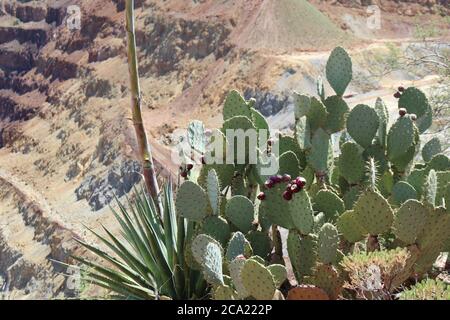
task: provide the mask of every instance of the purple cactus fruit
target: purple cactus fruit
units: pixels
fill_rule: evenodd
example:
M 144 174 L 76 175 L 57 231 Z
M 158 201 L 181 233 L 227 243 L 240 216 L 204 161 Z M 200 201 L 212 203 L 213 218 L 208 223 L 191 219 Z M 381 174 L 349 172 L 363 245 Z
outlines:
M 291 176 L 288 174 L 284 174 L 282 177 L 282 181 L 284 182 L 288 182 L 291 181 Z
M 271 189 L 274 185 L 273 181 L 269 179 L 269 180 L 266 181 L 264 185 L 265 185 L 266 188 Z
M 396 92 L 394 95 L 394 98 L 399 99 L 401 97 L 401 93 L 400 92 Z
M 261 201 L 265 200 L 266 196 L 264 192 L 260 192 L 257 197 L 260 201 Z
M 405 108 L 401 108 L 400 107 L 399 112 L 400 117 L 402 117 L 406 115 L 407 114 L 407 110 Z
M 304 186 L 305 188 L 306 183 L 306 179 L 303 177 L 297 177 L 296 180 L 296 184 L 301 190 Z
M 282 194 L 283 198 L 287 201 L 290 201 L 292 198 L 292 192 L 290 191 L 284 191 L 283 196 Z

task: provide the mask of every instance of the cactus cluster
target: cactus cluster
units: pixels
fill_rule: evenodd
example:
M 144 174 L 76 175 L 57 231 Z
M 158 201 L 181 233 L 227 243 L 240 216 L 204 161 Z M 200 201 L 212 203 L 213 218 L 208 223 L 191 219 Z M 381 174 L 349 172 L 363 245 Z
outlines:
M 331 54 L 326 66 L 326 78 L 335 94 L 327 97 L 321 78 L 317 83 L 317 97 L 295 93 L 295 125 L 293 135 L 282 135 L 273 141 L 266 119 L 255 109 L 255 100 L 246 100 L 236 91 L 231 91 L 226 98 L 223 110 L 224 125 L 215 137 L 224 140 L 227 147 L 238 145 L 226 139 L 226 130 L 265 129 L 265 148 L 258 147 L 256 161 L 252 161 L 248 147 L 242 157 L 235 156 L 233 163 L 206 163 L 189 171 L 199 171 L 180 185 L 176 199 L 177 213 L 192 223 L 192 231 L 186 238 L 190 264 L 201 271 L 211 287 L 211 296 L 216 299 L 337 299 L 343 296 L 377 296 L 376 292 L 369 292 L 371 287 L 362 285 L 360 270 L 375 266 L 383 279 L 383 294 L 389 298 L 391 293 L 411 277 L 419 278 L 427 275 L 439 254 L 450 250 L 450 159 L 443 153 L 438 139 L 434 138 L 424 144 L 421 135 L 432 125 L 432 111 L 426 97 L 418 88 L 399 88 L 397 93 L 399 117 L 390 121 L 387 105 L 379 98 L 373 106 L 360 104 L 350 109 L 344 99 L 345 92 L 352 79 L 352 62 L 345 49 L 338 47 Z M 192 148 L 204 154 L 207 143 L 204 126 L 195 120 L 189 125 L 188 136 Z M 278 173 L 270 176 L 262 175 L 263 155 L 269 154 L 274 146 L 279 147 Z M 288 229 L 287 239 L 280 239 L 278 228 Z M 282 242 L 286 242 L 288 257 L 282 258 Z M 357 293 L 355 287 L 365 289 Z

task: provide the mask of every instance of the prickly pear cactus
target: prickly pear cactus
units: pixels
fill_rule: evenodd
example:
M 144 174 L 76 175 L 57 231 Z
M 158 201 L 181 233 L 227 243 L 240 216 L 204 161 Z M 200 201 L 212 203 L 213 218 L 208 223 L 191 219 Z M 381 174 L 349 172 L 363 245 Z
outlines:
M 309 276 L 313 274 L 317 259 L 317 237 L 314 235 L 307 236 L 305 237 L 300 235 L 296 232 L 291 230 L 288 235 L 287 242 L 287 246 L 288 254 L 290 258 L 296 277 L 298 281 L 302 281 L 305 276 Z
M 177 194 L 176 201 L 176 209 L 179 215 L 189 220 L 196 221 L 202 221 L 207 215 L 208 200 L 206 192 L 198 185 L 193 182 L 189 181 L 185 181 L 180 187 Z
M 226 216 L 228 220 L 242 232 L 246 233 L 252 229 L 252 224 L 254 220 L 254 207 L 252 202 L 244 196 L 238 195 L 233 197 L 227 201 L 226 212 Z
M 345 142 L 341 147 L 341 156 L 339 157 L 338 164 L 340 174 L 341 174 L 349 184 L 353 184 L 357 183 L 363 179 L 365 171 L 365 162 L 363 158 L 362 153 L 360 149 L 356 143 L 350 142 Z
M 314 207 L 313 205 L 314 210 L 319 212 L 323 212 L 327 221 L 335 221 L 338 216 L 345 211 L 345 206 L 343 200 L 336 194 L 330 190 L 321 190 L 314 196 Z
M 337 254 L 339 242 L 339 236 L 337 228 L 333 224 L 329 223 L 325 223 L 321 228 L 318 234 L 318 256 L 320 261 L 325 264 L 331 264 L 336 262 L 337 258 Z
M 337 221 L 337 227 L 339 231 L 345 239 L 351 243 L 354 243 L 363 240 L 367 236 L 367 232 L 361 225 L 358 220 L 358 218 L 354 212 L 350 210 L 345 212 L 341 215 L 339 217 Z
M 218 215 L 220 210 L 220 202 L 221 198 L 220 193 L 220 185 L 218 176 L 215 170 L 211 169 L 208 173 L 207 182 L 207 191 L 210 205 L 214 215 Z
M 227 244 L 231 234 L 229 225 L 227 221 L 223 218 L 218 216 L 209 216 L 203 220 L 201 231 L 203 233 L 210 236 L 219 242 L 223 247 Z
M 302 285 L 293 288 L 289 290 L 287 298 L 287 300 L 330 300 L 327 294 L 323 289 L 310 285 Z
M 287 271 L 285 266 L 278 264 L 273 264 L 267 267 L 267 268 L 270 272 L 272 275 L 275 282 L 275 286 L 278 288 L 279 287 L 286 281 L 287 277 Z
M 253 252 L 252 248 L 249 241 L 245 238 L 244 234 L 240 232 L 234 232 L 228 244 L 226 253 L 226 257 L 228 261 L 233 261 L 236 257 L 241 256 L 248 257 L 252 256 Z
M 224 285 L 223 272 L 222 274 L 223 251 L 221 245 L 215 240 L 209 236 L 204 234 L 200 234 L 193 240 L 191 248 L 195 259 L 202 267 L 202 270 L 206 281 L 211 284 L 216 285 Z
M 353 108 L 348 116 L 347 121 L 347 131 L 350 135 L 358 144 L 364 148 L 366 148 L 372 144 L 372 142 L 376 135 L 379 127 L 380 121 L 379 117 L 377 113 L 374 109 L 367 105 L 359 104 Z
M 416 200 L 408 200 L 402 205 L 395 215 L 393 226 L 393 231 L 397 238 L 407 244 L 412 244 L 416 242 L 418 236 L 422 234 L 427 221 L 428 215 L 428 210 L 423 204 Z
M 352 78 L 352 62 L 349 56 L 345 50 L 341 47 L 336 47 L 332 52 L 327 62 L 326 69 L 326 76 L 328 81 L 333 89 L 337 95 L 342 96 L 344 93 Z
M 361 195 L 355 205 L 354 211 L 361 225 L 369 234 L 374 235 L 382 234 L 390 230 L 394 217 L 392 209 L 386 199 L 381 196 L 378 192 L 368 190 Z
M 271 300 L 275 294 L 276 288 L 275 282 L 270 270 L 255 260 L 249 259 L 245 263 L 241 271 L 241 276 L 242 282 L 248 294 L 258 300 Z

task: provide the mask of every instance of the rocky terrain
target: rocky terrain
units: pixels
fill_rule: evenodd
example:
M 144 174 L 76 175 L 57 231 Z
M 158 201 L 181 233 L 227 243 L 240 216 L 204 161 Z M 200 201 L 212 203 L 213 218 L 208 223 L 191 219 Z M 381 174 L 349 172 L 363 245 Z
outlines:
M 80 294 L 68 288 L 65 267 L 53 261 L 70 262 L 69 255 L 80 250 L 71 239 L 75 236 L 91 240 L 83 225 L 97 229 L 103 224 L 113 229 L 109 205 L 115 196 L 126 195 L 141 180 L 135 154 L 134 133 L 130 125 L 126 39 L 124 28 L 124 0 L 51 0 L 47 1 L 2 1 L 0 7 L 0 297 L 13 298 L 62 298 Z M 171 163 L 168 143 L 174 130 L 185 126 L 190 119 L 199 118 L 212 127 L 222 122 L 219 111 L 225 94 L 231 87 L 240 90 L 248 97 L 255 97 L 258 106 L 265 115 L 271 115 L 272 125 L 287 129 L 292 122 L 290 97 L 293 90 L 314 94 L 316 77 L 321 74 L 330 48 L 340 44 L 349 48 L 357 62 L 356 73 L 365 80 L 365 53 L 386 53 L 386 44 L 392 42 L 400 48 L 411 41 L 418 23 L 431 25 L 442 31 L 438 40 L 448 43 L 450 4 L 445 0 L 418 1 L 282 0 L 215 1 L 211 0 L 144 0 L 136 1 L 137 35 L 146 123 L 154 149 L 154 155 L 160 177 L 176 175 L 177 167 Z M 378 96 L 384 96 L 389 103 L 394 86 L 413 82 L 425 88 L 437 82 L 437 76 L 425 74 L 419 77 L 397 72 L 369 86 L 362 80 L 351 88 L 353 105 L 362 101 L 370 103 Z M 367 23 L 367 5 L 378 4 L 381 10 L 381 29 L 371 29 Z

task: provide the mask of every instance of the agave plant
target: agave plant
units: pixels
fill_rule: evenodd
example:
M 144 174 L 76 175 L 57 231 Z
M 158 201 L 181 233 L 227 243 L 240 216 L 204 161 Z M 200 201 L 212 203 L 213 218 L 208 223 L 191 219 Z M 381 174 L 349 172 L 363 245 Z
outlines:
M 163 214 L 159 216 L 155 202 L 143 190 L 135 192 L 134 200 L 127 199 L 127 206 L 117 200 L 118 210 L 112 209 L 116 219 L 120 226 L 121 234 L 120 238 L 104 227 L 106 237 L 90 229 L 90 231 L 110 250 L 104 250 L 80 240 L 76 240 L 95 256 L 101 260 L 82 257 L 72 257 L 80 262 L 85 272 L 85 280 L 114 292 L 122 298 L 133 299 L 201 299 L 207 295 L 207 285 L 200 272 L 192 269 L 187 264 L 184 256 L 186 240 L 190 238 L 194 230 L 194 224 L 175 214 L 172 185 L 168 183 L 165 187 L 162 195 L 163 203 Z

